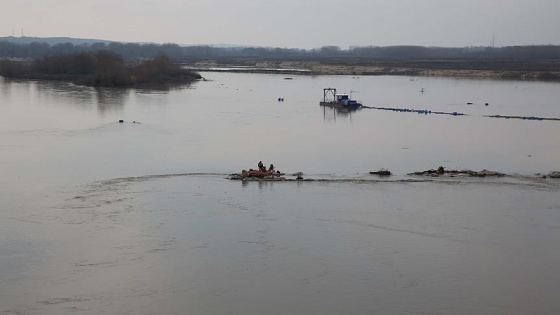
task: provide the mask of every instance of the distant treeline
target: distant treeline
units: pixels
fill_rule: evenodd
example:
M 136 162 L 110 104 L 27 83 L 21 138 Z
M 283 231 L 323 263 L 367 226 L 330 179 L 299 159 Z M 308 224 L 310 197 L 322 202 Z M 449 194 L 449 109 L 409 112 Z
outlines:
M 158 55 L 153 59 L 145 60 L 135 65 L 127 65 L 122 56 L 111 51 L 102 50 L 95 52 L 83 52 L 75 54 L 46 56 L 27 62 L 8 60 L 0 60 L 0 75 L 9 78 L 36 79 L 65 80 L 71 81 L 77 84 L 92 86 L 136 86 L 146 84 L 177 84 L 191 82 L 201 78 L 198 73 L 185 69 L 171 61 L 166 55 Z
M 159 55 L 164 54 L 174 60 L 191 59 L 226 58 L 239 57 L 275 59 L 296 59 L 300 60 L 322 58 L 363 58 L 385 60 L 495 60 L 518 61 L 560 60 L 560 46 L 551 45 L 533 46 L 514 46 L 494 48 L 490 47 L 469 47 L 459 48 L 408 46 L 397 46 L 377 47 L 377 46 L 341 48 L 337 46 L 327 46 L 316 49 L 307 50 L 303 49 L 252 47 L 242 47 L 230 48 L 207 46 L 180 46 L 176 44 L 146 44 L 109 42 L 87 43 L 76 45 L 70 43 L 50 45 L 46 43 L 34 42 L 27 44 L 20 44 L 7 41 L 0 41 L 0 57 L 21 58 L 37 58 L 47 56 L 88 52 L 111 51 L 127 59 L 146 58 L 153 58 Z

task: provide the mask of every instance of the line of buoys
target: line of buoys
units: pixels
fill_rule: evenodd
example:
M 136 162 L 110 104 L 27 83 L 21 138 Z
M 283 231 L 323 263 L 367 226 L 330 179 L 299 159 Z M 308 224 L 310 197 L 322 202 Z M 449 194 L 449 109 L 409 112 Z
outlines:
M 501 115 L 486 115 L 482 117 L 486 117 L 493 118 L 512 119 L 531 120 L 542 121 L 546 120 L 553 121 L 560 121 L 560 118 L 551 118 L 532 116 L 521 116 Z
M 458 116 L 466 116 L 468 115 L 463 113 L 457 112 L 452 112 L 434 111 L 423 109 L 414 109 L 400 108 L 382 107 L 362 106 L 362 108 L 374 109 L 379 110 L 384 110 L 398 112 L 406 112 L 422 114 L 428 115 L 429 114 L 447 115 Z M 523 116 L 501 115 L 483 115 L 482 117 L 496 118 L 509 119 L 516 119 L 536 121 L 542 121 L 546 120 L 551 121 L 560 121 L 560 118 L 550 118 L 534 116 Z
M 408 112 L 422 114 L 426 115 L 431 114 L 445 115 L 460 116 L 466 115 L 466 114 L 458 112 L 451 112 L 433 111 L 425 109 L 415 109 L 399 108 L 381 107 L 377 107 L 363 106 L 363 108 L 392 111 L 399 112 Z

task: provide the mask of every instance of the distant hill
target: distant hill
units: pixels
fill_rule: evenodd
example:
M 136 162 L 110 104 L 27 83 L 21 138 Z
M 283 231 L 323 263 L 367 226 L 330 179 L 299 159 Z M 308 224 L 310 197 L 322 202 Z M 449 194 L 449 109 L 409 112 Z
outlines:
M 41 43 L 45 43 L 51 46 L 58 44 L 63 44 L 70 43 L 74 45 L 101 43 L 109 44 L 112 43 L 121 43 L 113 41 L 97 39 L 85 39 L 81 38 L 61 37 L 22 37 L 9 36 L 5 37 L 0 37 L 0 41 L 26 45 L 35 42 Z M 203 46 L 207 46 L 217 48 L 235 49 L 252 48 L 257 48 L 260 46 L 248 45 L 224 44 L 210 44 L 206 45 L 192 44 L 179 44 L 179 46 L 184 47 Z M 154 44 L 152 43 L 136 43 L 139 44 Z
M 163 54 L 176 61 L 209 60 L 220 60 L 227 63 L 230 58 L 257 60 L 297 60 L 301 61 L 320 60 L 327 63 L 352 65 L 373 64 L 383 61 L 401 62 L 406 61 L 420 61 L 429 62 L 431 70 L 440 67 L 439 63 L 446 63 L 445 67 L 462 62 L 461 69 L 468 70 L 474 67 L 486 69 L 505 63 L 516 63 L 515 69 L 521 70 L 550 71 L 560 68 L 560 45 L 492 47 L 431 47 L 404 45 L 396 46 L 353 46 L 343 50 L 337 46 L 324 46 L 320 48 L 307 50 L 290 48 L 257 47 L 221 44 L 209 45 L 180 45 L 172 43 L 159 44 L 153 43 L 137 43 L 63 37 L 42 38 L 38 37 L 11 37 L 0 37 L 0 58 L 40 58 L 46 56 L 75 54 L 107 50 L 118 54 L 128 60 L 151 58 Z M 510 65 L 499 69 L 512 69 Z M 530 70 L 527 63 L 531 63 Z
M 0 37 L 0 41 L 4 41 L 13 43 L 18 44 L 29 44 L 35 42 L 41 43 L 45 43 L 52 46 L 52 45 L 70 43 L 74 45 L 90 44 L 97 43 L 103 43 L 108 44 L 112 42 L 112 41 L 96 39 L 86 39 L 66 37 L 45 37 L 47 38 L 39 37 L 19 37 L 9 36 L 7 37 Z

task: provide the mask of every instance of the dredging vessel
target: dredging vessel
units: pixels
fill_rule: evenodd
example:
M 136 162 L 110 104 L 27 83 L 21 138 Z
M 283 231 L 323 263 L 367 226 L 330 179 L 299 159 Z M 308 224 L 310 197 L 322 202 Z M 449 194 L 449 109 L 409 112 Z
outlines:
M 320 106 L 326 106 L 330 107 L 339 108 L 356 109 L 362 107 L 362 104 L 355 100 L 352 100 L 348 94 L 342 93 L 337 93 L 336 88 L 324 88 L 324 93 L 322 101 L 319 102 Z

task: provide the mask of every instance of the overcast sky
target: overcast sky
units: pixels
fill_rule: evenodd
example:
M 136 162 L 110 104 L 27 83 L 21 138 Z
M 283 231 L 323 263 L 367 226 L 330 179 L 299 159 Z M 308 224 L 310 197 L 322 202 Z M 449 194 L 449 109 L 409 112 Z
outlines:
M 331 44 L 345 49 L 350 46 L 371 46 L 411 45 L 457 47 L 472 46 L 491 46 L 494 33 L 496 46 L 543 44 L 560 44 L 560 0 L 323 0 L 114 0 L 0 0 L 0 36 L 21 35 L 37 37 L 56 37 L 60 36 L 102 39 L 129 42 L 143 42 L 193 44 L 236 44 L 296 48 L 315 48 Z

